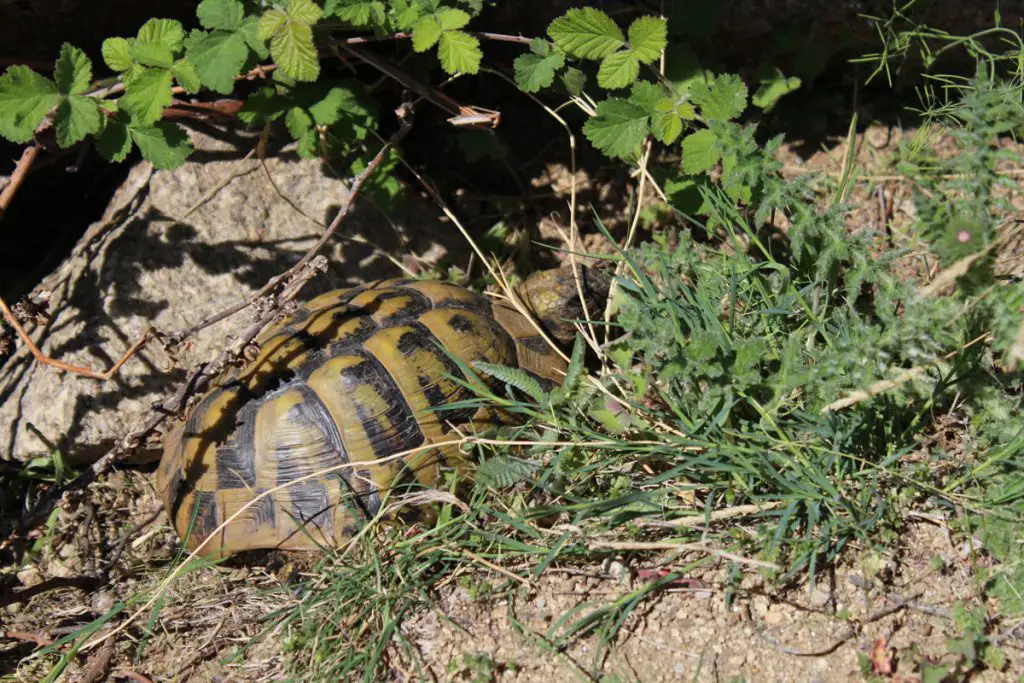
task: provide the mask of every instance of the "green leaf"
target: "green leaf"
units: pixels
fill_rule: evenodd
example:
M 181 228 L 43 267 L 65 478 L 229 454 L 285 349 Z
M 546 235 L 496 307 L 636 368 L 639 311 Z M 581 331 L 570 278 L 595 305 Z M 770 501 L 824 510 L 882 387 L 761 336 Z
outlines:
M 694 83 L 691 88 L 693 102 L 698 105 L 705 120 L 728 121 L 738 117 L 746 107 L 747 89 L 745 85 L 737 75 L 724 74 L 716 77 L 710 85 L 700 82 Z
M 234 88 L 234 80 L 241 72 L 249 53 L 249 49 L 242 34 L 217 31 L 209 33 L 193 30 L 186 41 L 186 55 L 203 85 L 221 94 L 230 94 Z
M 437 13 L 437 20 L 442 31 L 450 31 L 460 29 L 466 26 L 470 20 L 470 15 L 461 10 L 449 8 L 444 8 Z
M 104 61 L 110 69 L 120 72 L 126 70 L 132 65 L 133 61 L 131 54 L 131 44 L 127 39 L 118 37 L 105 39 L 100 50 Z
M 479 40 L 475 37 L 461 31 L 443 32 L 439 42 L 438 55 L 444 70 L 450 74 L 460 73 L 475 74 L 479 71 L 480 63 L 482 59 L 482 53 L 479 47 Z
M 625 38 L 621 30 L 607 14 L 590 6 L 579 9 L 571 9 L 564 15 L 556 19 L 549 25 L 547 33 L 557 46 L 572 56 L 588 59 L 601 59 L 618 50 L 625 45 Z
M 629 100 L 649 113 L 653 113 L 656 109 L 657 104 L 664 99 L 664 91 L 659 85 L 646 81 L 636 81 L 632 86 Z
M 329 89 L 322 99 L 308 107 L 308 111 L 318 125 L 329 125 L 334 124 L 343 119 L 358 119 L 365 122 L 372 117 L 373 113 L 362 97 L 349 87 L 341 86 L 334 86 Z
M 574 389 L 582 376 L 585 368 L 584 363 L 586 346 L 582 335 L 577 333 L 570 359 L 563 382 L 563 387 L 570 389 Z
M 292 136 L 298 143 L 298 152 L 301 158 L 314 158 L 318 156 L 317 142 L 318 136 L 312 117 L 303 109 L 299 107 L 293 107 L 287 111 L 285 119 L 286 126 Z
M 325 15 L 333 15 L 358 27 L 368 26 L 373 22 L 380 24 L 384 23 L 386 8 L 384 4 L 377 0 L 328 0 L 324 9 Z
M 722 155 L 722 151 L 718 144 L 718 138 L 709 129 L 702 129 L 687 136 L 682 142 L 683 152 L 683 169 L 688 174 L 696 174 L 708 171 L 718 162 Z
M 185 32 L 181 23 L 175 20 L 154 18 L 146 22 L 140 29 L 137 35 L 137 43 L 141 44 L 148 43 L 154 43 L 162 45 L 176 54 L 181 50 L 185 36 Z
M 761 85 L 751 98 L 753 105 L 767 112 L 771 110 L 780 98 L 798 89 L 802 83 L 800 78 L 795 77 L 787 78 L 776 69 L 772 78 L 762 80 Z
M 63 148 L 70 147 L 83 139 L 88 135 L 99 131 L 101 124 L 101 112 L 95 99 L 78 95 L 73 95 L 64 99 L 58 107 L 54 117 L 54 122 L 58 145 Z
M 277 32 L 273 36 L 270 42 L 271 55 L 285 74 L 294 78 L 299 81 L 315 81 L 319 76 L 320 68 L 311 27 L 307 24 L 294 21 L 289 21 Z
M 316 23 L 322 17 L 322 11 L 320 7 L 311 0 L 289 0 L 287 7 L 285 12 L 290 20 L 308 25 Z
M 482 361 L 473 361 L 472 366 L 483 373 L 517 389 L 529 396 L 539 403 L 543 403 L 547 395 L 538 381 L 533 377 L 520 368 L 514 368 Z
M 175 62 L 172 67 L 171 72 L 177 82 L 189 93 L 195 93 L 199 91 L 201 87 L 201 81 L 194 65 L 185 58 L 181 58 Z
M 102 132 L 96 139 L 95 145 L 97 150 L 104 159 L 113 162 L 120 162 L 127 158 L 132 146 L 131 138 L 127 127 L 123 122 L 108 120 Z
M 598 84 L 606 89 L 616 89 L 626 87 L 635 81 L 639 73 L 639 61 L 634 53 L 627 51 L 614 53 L 604 58 L 600 65 L 597 76 Z
M 260 18 L 257 31 L 257 37 L 262 40 L 268 40 L 282 27 L 287 23 L 288 17 L 283 11 L 276 9 L 270 9 Z
M 438 42 L 442 33 L 441 27 L 437 20 L 432 16 L 425 16 L 418 21 L 413 29 L 413 47 L 416 52 L 423 52 L 429 49 Z
M 31 140 L 35 130 L 50 109 L 61 101 L 57 86 L 54 82 L 23 65 L 16 65 L 8 68 L 6 72 L 0 76 L 0 135 L 16 143 L 22 143 Z
M 174 56 L 171 50 L 163 44 L 157 43 L 137 43 L 130 48 L 130 53 L 134 61 L 141 65 L 146 66 L 168 69 L 173 65 L 174 60 Z
M 54 78 L 59 91 L 63 94 L 81 94 L 87 90 L 92 80 L 92 69 L 91 62 L 83 51 L 65 42 L 62 47 L 54 68 Z
M 658 59 L 667 45 L 667 25 L 665 19 L 651 16 L 646 16 L 636 19 L 630 26 L 628 32 L 630 50 L 636 55 L 640 62 L 651 63 Z
M 237 0 L 202 0 L 197 8 L 196 13 L 201 25 L 207 29 L 220 29 L 232 32 L 237 31 L 241 26 L 244 15 L 244 6 Z
M 160 122 L 153 126 L 129 127 L 130 134 L 145 159 L 149 161 L 156 169 L 168 169 L 180 166 L 192 152 L 192 146 L 187 134 L 178 126 L 165 122 Z
M 672 111 L 666 112 L 655 112 L 651 121 L 651 129 L 653 134 L 657 139 L 665 144 L 672 144 L 681 135 L 683 128 L 683 124 L 681 119 L 674 109 Z
M 517 57 L 514 62 L 515 78 L 518 85 L 523 91 L 533 93 L 549 86 L 553 83 L 556 70 L 564 64 L 564 56 L 560 53 L 554 53 L 543 57 L 536 54 L 527 53 Z
M 407 31 L 412 30 L 423 13 L 420 5 L 410 0 L 391 0 L 390 5 L 394 26 L 400 30 Z
M 530 45 L 530 51 L 534 54 L 543 57 L 547 56 L 552 53 L 551 43 L 544 39 L 539 37 L 531 40 Z
M 581 95 L 586 83 L 586 76 L 583 71 L 574 67 L 569 67 L 562 73 L 562 81 L 569 93 L 575 96 Z
M 172 77 L 170 71 L 154 69 L 143 69 L 136 75 L 125 81 L 125 92 L 120 101 L 121 107 L 129 113 L 136 124 L 146 125 L 156 122 L 161 117 L 163 108 L 169 106 L 174 98 L 171 91 Z
M 648 115 L 642 108 L 627 100 L 616 98 L 611 98 L 597 104 L 597 116 L 591 118 L 584 124 L 584 132 L 587 138 L 599 149 L 610 156 L 624 158 L 628 157 L 637 152 L 640 145 L 648 133 Z
M 266 122 L 275 120 L 281 116 L 287 107 L 286 99 L 278 94 L 274 87 L 268 86 L 259 89 L 248 97 L 237 115 L 242 122 L 248 125 L 260 125 Z
M 528 479 L 540 468 L 540 463 L 507 456 L 496 456 L 486 460 L 478 467 L 475 478 L 478 485 L 486 487 L 492 487 L 497 489 L 506 488 Z

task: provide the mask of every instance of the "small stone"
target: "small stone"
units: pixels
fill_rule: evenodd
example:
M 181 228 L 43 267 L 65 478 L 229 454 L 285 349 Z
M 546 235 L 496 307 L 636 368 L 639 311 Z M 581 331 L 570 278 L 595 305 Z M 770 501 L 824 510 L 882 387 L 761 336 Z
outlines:
M 770 605 L 768 599 L 764 596 L 755 596 L 752 601 L 751 606 L 754 613 L 758 616 L 763 618 L 767 614 Z
M 42 583 L 43 578 L 38 568 L 34 565 L 29 565 L 17 573 L 17 577 L 20 583 L 26 587 L 31 587 Z
M 106 613 L 113 608 L 115 601 L 113 594 L 108 591 L 100 591 L 93 596 L 92 602 L 92 606 L 95 611 L 101 613 Z
M 676 663 L 673 668 L 675 673 L 680 676 L 684 675 L 686 670 L 684 664 L 680 663 Z
M 768 626 L 777 627 L 783 623 L 785 615 L 783 614 L 782 610 L 777 607 L 776 608 L 769 610 L 765 617 L 765 621 Z
M 534 603 L 538 610 L 542 610 L 546 607 L 547 601 L 545 597 L 541 596 L 536 599 Z
M 810 604 L 814 607 L 819 608 L 823 607 L 828 604 L 831 599 L 831 594 L 826 590 L 821 587 L 815 587 L 811 592 L 809 600 Z

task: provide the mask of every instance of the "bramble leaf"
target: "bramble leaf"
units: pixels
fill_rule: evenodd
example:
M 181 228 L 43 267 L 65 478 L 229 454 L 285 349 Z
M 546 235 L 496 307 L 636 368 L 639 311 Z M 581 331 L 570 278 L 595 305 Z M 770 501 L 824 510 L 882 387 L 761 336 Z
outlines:
M 602 59 L 625 45 L 625 38 L 621 30 L 607 14 L 591 7 L 571 9 L 564 15 L 554 20 L 548 27 L 548 34 L 558 47 L 572 56 L 588 59 Z
M 91 62 L 83 51 L 67 43 L 63 43 L 60 54 L 55 64 L 54 79 L 60 92 L 65 95 L 74 94 L 81 94 L 87 90 L 92 80 L 92 69 Z
M 639 73 L 639 61 L 634 53 L 629 51 L 620 51 L 612 54 L 604 58 L 600 65 L 597 76 L 598 84 L 607 89 L 617 89 L 626 87 L 635 81 Z
M 285 74 L 294 78 L 299 81 L 315 81 L 320 74 L 320 67 L 315 46 L 311 27 L 307 24 L 296 21 L 288 21 L 272 36 L 270 43 L 271 55 Z
M 467 25 L 470 20 L 470 16 L 465 12 L 461 10 L 449 8 L 444 8 L 438 12 L 436 16 L 439 25 L 442 31 L 450 31 L 460 29 Z
M 716 77 L 712 83 L 708 84 L 697 80 L 691 87 L 692 99 L 694 103 L 698 105 L 705 120 L 728 121 L 738 117 L 746 107 L 747 93 L 747 87 L 738 76 L 730 74 L 724 74 Z
M 316 23 L 322 17 L 322 10 L 318 5 L 310 0 L 289 0 L 285 13 L 290 20 L 309 25 Z
M 115 37 L 105 39 L 100 50 L 104 61 L 110 69 L 120 72 L 126 70 L 132 65 L 133 61 L 131 54 L 131 42 L 125 38 Z
M 256 125 L 275 120 L 280 117 L 288 106 L 285 99 L 276 93 L 275 88 L 268 86 L 259 89 L 248 97 L 236 116 L 246 125 Z
M 423 52 L 429 49 L 439 41 L 442 33 L 441 27 L 437 20 L 432 16 L 425 16 L 418 20 L 413 29 L 413 47 L 416 52 Z
M 649 16 L 644 16 L 635 20 L 628 29 L 628 35 L 630 49 L 642 63 L 650 63 L 658 59 L 667 45 L 667 25 L 664 18 Z
M 237 0 L 202 0 L 196 9 L 196 13 L 201 25 L 205 28 L 210 30 L 217 29 L 233 32 L 240 28 L 244 17 L 244 6 Z
M 152 42 L 138 42 L 130 48 L 130 55 L 136 63 L 146 66 L 168 69 L 172 66 L 174 60 L 174 56 L 171 50 L 163 44 Z
M 129 113 L 136 124 L 147 125 L 156 122 L 161 116 L 163 108 L 169 106 L 173 99 L 171 90 L 172 76 L 169 71 L 154 69 L 142 69 L 137 74 L 125 80 L 125 92 L 120 101 L 121 106 Z
M 651 124 L 651 129 L 653 134 L 657 139 L 665 144 L 672 144 L 681 135 L 683 128 L 682 120 L 674 109 L 668 112 L 664 112 L 656 111 L 652 117 Z
M 278 9 L 270 9 L 260 17 L 257 33 L 258 38 L 262 40 L 268 40 L 282 27 L 287 23 L 288 17 L 284 12 Z
M 250 17 L 244 20 L 238 32 L 243 38 L 250 49 L 261 59 L 266 59 L 270 53 L 266 41 L 259 36 L 260 19 L 257 17 Z
M 624 158 L 630 156 L 636 152 L 648 133 L 648 115 L 642 108 L 627 100 L 616 98 L 610 98 L 597 104 L 597 116 L 590 118 L 584 126 L 584 134 L 597 148 L 610 156 Z
M 176 54 L 181 50 L 185 36 L 185 32 L 180 22 L 170 19 L 158 19 L 154 18 L 146 22 L 140 29 L 137 35 L 137 44 L 153 43 L 162 45 Z
M 191 153 L 193 148 L 188 136 L 181 128 L 176 125 L 166 122 L 159 122 L 153 126 L 129 127 L 131 137 L 139 148 L 142 156 L 158 169 L 168 169 L 180 166 Z
M 358 27 L 368 26 L 373 21 L 384 24 L 386 8 L 383 2 L 376 0 L 327 0 L 324 9 L 324 15 L 333 15 Z
M 99 131 L 101 124 L 101 114 L 95 99 L 78 95 L 71 95 L 63 100 L 55 112 L 54 121 L 58 145 L 62 148 L 70 147 L 83 139 L 88 135 Z
M 584 72 L 574 67 L 569 67 L 562 73 L 562 81 L 569 93 L 575 96 L 581 95 L 586 83 L 586 76 Z
M 683 169 L 688 174 L 696 174 L 708 171 L 716 164 L 721 157 L 722 151 L 718 144 L 718 140 L 714 133 L 707 129 L 702 129 L 687 136 L 682 142 L 683 152 Z
M 298 142 L 297 151 L 301 158 L 315 158 L 318 154 L 317 144 L 318 140 L 318 133 L 314 126 L 314 121 L 307 111 L 299 107 L 293 107 L 286 112 L 285 120 L 286 126 L 292 136 Z
M 629 98 L 630 101 L 639 106 L 650 114 L 656 110 L 656 106 L 664 96 L 664 91 L 659 85 L 646 81 L 635 81 L 632 86 Z
M 199 91 L 201 87 L 201 80 L 194 65 L 186 58 L 181 58 L 175 62 L 172 67 L 171 72 L 177 82 L 189 93 L 195 93 Z
M 222 31 L 205 32 L 198 30 L 193 30 L 186 41 L 186 54 L 202 83 L 211 89 L 222 94 L 230 94 L 234 88 L 234 80 L 239 74 L 249 53 L 249 49 L 241 33 L 230 33 Z
M 450 74 L 460 73 L 475 74 L 479 71 L 480 63 L 482 59 L 482 53 L 479 47 L 479 41 L 476 37 L 461 31 L 448 31 L 443 33 L 439 42 L 438 55 L 444 70 Z
M 755 92 L 751 99 L 753 105 L 767 112 L 771 110 L 780 98 L 800 88 L 802 83 L 800 78 L 796 77 L 787 78 L 781 71 L 775 70 L 771 78 L 762 80 L 760 87 Z
M 113 162 L 123 162 L 131 150 L 132 142 L 127 126 L 122 122 L 115 120 L 108 120 L 101 134 L 96 138 L 95 145 L 96 149 L 104 159 Z
M 518 85 L 523 91 L 533 93 L 551 85 L 554 79 L 555 73 L 564 63 L 564 54 L 557 52 L 552 52 L 544 57 L 533 53 L 527 53 L 519 56 L 514 62 L 515 78 Z
M 54 82 L 23 65 L 16 65 L 8 68 L 6 72 L 0 76 L 0 135 L 16 143 L 22 143 L 31 140 L 35 130 L 50 109 L 60 101 L 60 97 L 57 86 Z

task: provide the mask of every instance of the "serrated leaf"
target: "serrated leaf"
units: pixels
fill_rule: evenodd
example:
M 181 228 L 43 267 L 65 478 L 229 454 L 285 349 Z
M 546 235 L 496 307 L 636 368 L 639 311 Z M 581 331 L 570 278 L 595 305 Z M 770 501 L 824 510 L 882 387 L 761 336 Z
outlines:
M 104 159 L 113 162 L 120 162 L 127 158 L 132 146 L 132 142 L 126 125 L 118 121 L 108 121 L 102 132 L 96 139 L 95 145 L 97 150 Z
M 83 93 L 87 90 L 92 80 L 92 63 L 83 51 L 65 42 L 62 47 L 54 68 L 54 79 L 60 92 L 66 95 Z
M 507 488 L 527 479 L 539 469 L 539 463 L 507 456 L 497 456 L 488 459 L 479 465 L 474 479 L 479 485 L 496 488 Z
M 476 74 L 479 70 L 480 63 L 482 59 L 482 53 L 479 47 L 479 40 L 475 37 L 461 31 L 449 31 L 443 33 L 439 41 L 438 55 L 444 70 L 450 74 L 460 73 L 469 74 Z
M 234 88 L 234 80 L 239 74 L 248 56 L 249 50 L 241 33 L 228 33 L 223 31 L 205 32 L 196 30 L 191 32 L 186 42 L 186 54 L 189 61 L 194 67 L 203 85 L 221 94 L 230 94 Z
M 571 9 L 564 15 L 556 19 L 549 25 L 547 33 L 558 47 L 570 55 L 587 59 L 602 59 L 625 45 L 625 38 L 621 30 L 607 14 L 591 7 Z
M 244 6 L 237 0 L 202 0 L 196 9 L 196 13 L 201 25 L 207 29 L 219 29 L 232 32 L 236 31 L 240 28 L 244 15 Z
M 64 99 L 58 107 L 54 116 L 54 122 L 58 145 L 63 148 L 69 147 L 84 139 L 87 135 L 99 132 L 101 124 L 101 114 L 96 101 L 92 98 L 77 95 L 73 95 Z
M 527 53 L 517 57 L 514 63 L 515 79 L 518 86 L 525 92 L 533 93 L 551 85 L 554 80 L 555 72 L 558 67 L 554 65 L 555 61 L 552 56 L 541 57 L 536 54 Z M 564 58 L 560 61 L 564 63 Z
M 696 174 L 708 171 L 718 162 L 722 155 L 722 151 L 719 145 L 717 136 L 708 129 L 703 129 L 689 135 L 682 141 L 683 153 L 683 169 L 688 174 Z
M 448 31 L 460 29 L 466 26 L 470 20 L 470 15 L 461 10 L 450 8 L 444 8 L 438 12 L 436 16 L 439 25 L 442 31 Z
M 646 81 L 637 81 L 632 85 L 629 100 L 643 109 L 648 112 L 652 112 L 656 111 L 657 105 L 663 100 L 668 100 L 664 96 L 664 91 L 659 85 Z
M 171 70 L 172 74 L 177 82 L 189 93 L 195 93 L 199 91 L 201 87 L 201 80 L 193 64 L 186 58 L 181 58 L 174 63 Z
M 138 147 L 143 157 L 151 163 L 156 169 L 168 169 L 180 166 L 192 152 L 192 145 L 187 134 L 179 126 L 166 122 L 160 122 L 153 126 L 139 127 L 130 127 L 129 131 L 132 139 Z
M 407 31 L 412 29 L 422 15 L 422 11 L 420 5 L 409 0 L 391 0 L 390 5 L 394 26 L 400 30 Z
M 60 101 L 57 85 L 49 79 L 22 65 L 16 65 L 8 68 L 6 72 L 0 76 L 0 135 L 16 143 L 28 142 L 32 138 L 35 130 L 49 110 Z
M 259 37 L 259 31 L 260 19 L 257 17 L 249 17 L 244 20 L 238 32 L 243 38 L 250 49 L 261 59 L 265 59 L 269 57 L 269 48 L 265 40 Z
M 547 56 L 552 52 L 551 45 L 547 40 L 538 37 L 531 40 L 530 43 L 530 51 L 534 54 L 543 57 Z
M 652 134 L 660 141 L 665 144 L 671 144 L 677 140 L 681 134 L 683 129 L 682 120 L 674 110 L 667 112 L 657 112 L 652 116 L 651 125 Z
M 163 45 L 175 54 L 181 50 L 185 36 L 185 32 L 180 22 L 170 19 L 158 19 L 154 18 L 146 22 L 140 29 L 137 35 L 137 43 L 155 43 Z
M 322 10 L 318 5 L 310 0 L 289 0 L 287 7 L 285 12 L 290 20 L 310 25 L 316 23 L 322 17 Z
M 174 98 L 171 91 L 172 81 L 172 75 L 168 70 L 144 69 L 125 82 L 125 93 L 121 99 L 121 107 L 131 115 L 134 122 L 140 125 L 148 125 L 155 122 L 161 117 L 163 108 L 169 106 Z
M 604 58 L 600 65 L 597 76 L 598 84 L 606 89 L 616 89 L 626 87 L 635 81 L 639 73 L 639 61 L 634 53 L 627 51 L 614 53 Z
M 581 94 L 586 84 L 586 76 L 583 71 L 574 67 L 569 67 L 562 73 L 562 81 L 568 92 L 572 95 L 577 96 Z
M 127 39 L 118 37 L 105 39 L 100 50 L 105 63 L 111 69 L 118 72 L 126 70 L 132 65 L 133 61 L 131 55 L 131 44 Z
M 584 124 L 584 132 L 587 138 L 599 149 L 610 156 L 623 158 L 628 157 L 635 153 L 648 133 L 648 115 L 642 108 L 627 100 L 615 97 L 598 103 L 596 116 L 591 118 Z
M 262 40 L 268 40 L 282 27 L 287 23 L 288 17 L 283 11 L 276 9 L 270 9 L 260 18 L 257 31 L 258 38 Z
M 298 143 L 298 154 L 304 158 L 317 157 L 317 134 L 312 117 L 303 109 L 299 107 L 293 107 L 286 112 L 285 120 L 286 126 L 289 132 Z
M 429 49 L 438 42 L 441 36 L 442 32 L 440 25 L 433 16 L 425 16 L 418 20 L 413 29 L 413 47 L 416 52 L 423 52 Z
M 629 27 L 628 36 L 630 49 L 642 63 L 650 63 L 658 59 L 667 44 L 667 25 L 665 19 L 651 16 L 644 16 L 636 19 Z
M 374 114 L 361 96 L 350 87 L 340 86 L 334 86 L 318 101 L 308 107 L 308 111 L 318 125 L 329 125 L 334 124 L 344 118 L 366 121 Z
M 778 101 L 782 97 L 800 88 L 802 82 L 800 78 L 794 77 L 787 78 L 781 72 L 776 71 L 774 77 L 762 81 L 761 85 L 751 98 L 752 104 L 766 112 L 771 110 Z
M 476 369 L 506 384 L 519 390 L 539 403 L 543 403 L 548 396 L 536 379 L 521 369 L 476 360 L 472 365 Z
M 384 13 L 386 9 L 383 3 L 376 0 L 328 0 L 324 9 L 325 15 L 333 15 L 358 27 L 368 26 L 373 20 L 383 24 Z
M 571 390 L 575 388 L 582 376 L 584 368 L 584 359 L 585 345 L 583 336 L 577 333 L 570 359 L 563 382 L 563 387 Z
M 738 76 L 730 74 L 724 74 L 716 77 L 711 84 L 696 82 L 691 86 L 692 99 L 694 103 L 698 105 L 705 120 L 728 121 L 738 117 L 746 107 L 747 87 Z
M 280 118 L 288 106 L 285 98 L 279 95 L 273 87 L 268 86 L 259 89 L 248 97 L 236 116 L 246 125 L 257 125 Z
M 169 69 L 173 65 L 174 57 L 170 49 L 166 46 L 160 43 L 136 43 L 130 50 L 131 58 L 136 62 L 145 66 Z
M 273 36 L 270 42 L 271 54 L 275 61 L 283 72 L 299 81 L 315 81 L 319 76 L 320 68 L 311 27 L 303 23 L 289 21 Z

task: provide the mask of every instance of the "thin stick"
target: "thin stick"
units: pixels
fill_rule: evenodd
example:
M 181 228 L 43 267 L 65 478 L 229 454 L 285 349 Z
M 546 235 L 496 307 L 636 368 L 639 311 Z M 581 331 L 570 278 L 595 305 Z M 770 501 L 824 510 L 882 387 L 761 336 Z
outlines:
M 12 174 L 0 193 L 0 219 L 1 221 L 14 196 L 20 187 L 42 148 L 40 145 L 32 144 L 25 148 Z
M 26 345 L 33 356 L 39 363 L 87 377 L 106 381 L 110 379 L 149 339 L 154 331 L 152 326 L 148 326 L 145 332 L 141 336 L 122 356 L 113 366 L 106 371 L 101 372 L 67 363 L 50 357 L 44 354 L 28 335 L 4 300 L 0 296 L 0 312 Z
M 695 551 L 709 554 L 742 564 L 780 571 L 782 567 L 773 563 L 744 557 L 722 550 L 710 547 L 701 543 L 649 542 L 616 542 L 592 541 L 588 543 L 589 548 L 617 550 L 654 551 L 664 550 L 675 551 Z

